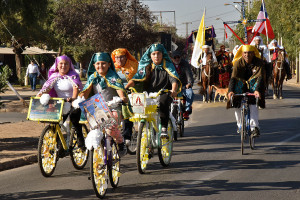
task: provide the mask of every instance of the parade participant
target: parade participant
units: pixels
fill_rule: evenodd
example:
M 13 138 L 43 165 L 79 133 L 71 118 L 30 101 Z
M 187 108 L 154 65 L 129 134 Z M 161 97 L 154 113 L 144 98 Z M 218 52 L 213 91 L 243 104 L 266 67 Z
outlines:
M 259 98 L 258 104 L 261 108 L 265 108 L 265 100 L 263 95 L 264 91 L 264 82 L 263 77 L 265 72 L 264 67 L 264 62 L 260 58 L 259 52 L 254 46 L 248 45 L 243 45 L 238 51 L 235 56 L 233 62 L 233 70 L 229 85 L 229 90 L 228 97 L 230 101 L 232 94 L 241 94 L 247 92 L 254 93 L 255 97 Z M 250 109 L 250 123 L 251 133 L 255 137 L 259 136 L 260 134 L 258 118 L 258 107 L 256 107 L 256 100 L 250 98 L 248 102 Z M 241 111 L 240 113 L 241 99 L 239 98 L 234 98 L 233 103 L 233 107 L 235 107 L 235 115 L 237 123 L 238 129 L 239 130 L 241 126 Z M 228 102 L 227 108 L 232 107 L 229 100 Z
M 185 107 L 185 111 L 183 114 L 184 119 L 188 120 L 189 118 L 189 116 L 192 112 L 192 105 L 194 97 L 194 94 L 192 89 L 194 81 L 192 72 L 190 64 L 183 59 L 182 60 L 181 55 L 179 51 L 174 51 L 172 54 L 172 60 L 176 70 L 179 76 L 179 78 L 182 84 L 182 95 L 185 97 L 186 101 Z
M 93 55 L 89 64 L 88 71 L 88 78 L 87 82 L 82 91 L 79 95 L 81 97 L 88 98 L 94 94 L 101 93 L 105 101 L 108 102 L 113 100 L 113 97 L 119 97 L 126 104 L 128 100 L 122 81 L 116 72 L 114 64 L 109 53 L 104 52 L 100 52 Z M 110 129 L 111 132 L 109 133 L 115 140 L 119 147 L 119 152 L 120 156 L 125 155 L 127 151 L 123 136 L 118 128 L 118 123 Z M 117 110 L 122 111 L 121 105 L 113 109 Z M 112 110 L 113 114 L 117 113 Z
M 136 82 L 143 82 L 144 91 L 151 92 L 157 92 L 161 89 L 169 89 L 171 97 L 176 97 L 177 93 L 181 91 L 181 83 L 179 77 L 171 60 L 166 50 L 162 44 L 152 44 L 143 55 L 139 63 L 138 71 L 132 79 L 128 83 L 125 88 L 133 87 Z M 167 133 L 167 129 L 169 118 L 169 109 L 172 99 L 169 95 L 165 93 L 160 96 L 160 104 L 159 109 L 162 128 L 161 137 L 168 137 Z
M 200 76 L 201 78 L 202 68 L 204 68 L 205 67 L 207 62 L 207 58 L 206 58 L 208 53 L 211 53 L 212 55 L 212 61 L 215 65 L 216 67 L 217 65 L 217 59 L 214 52 L 211 48 L 211 47 L 207 45 L 203 45 L 202 48 L 203 51 L 202 52 L 200 55 L 198 62 L 199 62 L 201 67 Z M 217 80 L 218 78 L 217 73 L 217 69 L 215 66 L 213 69 L 214 78 L 213 76 L 213 82 L 217 82 L 219 80 Z M 200 80 L 199 84 L 202 85 L 202 80 Z
M 63 120 L 64 122 L 67 118 L 70 114 L 70 119 L 77 133 L 78 143 L 79 148 L 84 146 L 84 140 L 82 132 L 82 127 L 79 123 L 81 112 L 79 108 L 76 109 L 70 106 L 72 105 L 69 103 L 76 99 L 79 92 L 82 88 L 82 84 L 80 80 L 79 76 L 76 72 L 70 58 L 66 56 L 60 56 L 55 59 L 55 63 L 50 69 L 48 73 L 49 78 L 45 83 L 42 88 L 37 95 L 43 99 L 48 96 L 44 94 L 48 94 L 52 97 L 56 97 L 63 98 L 67 100 L 64 105 L 64 109 L 69 107 L 70 113 L 65 112 L 63 116 Z
M 268 55 L 268 50 L 267 46 L 263 44 L 263 38 L 262 40 L 261 36 L 256 36 L 250 44 L 250 45 L 255 46 L 258 50 L 261 56 L 261 59 L 266 60 L 264 61 L 270 62 L 269 53 Z
M 231 67 L 232 64 L 229 57 L 229 53 L 225 51 L 225 46 L 221 44 L 220 49 L 217 53 L 216 57 L 220 67 L 219 68 L 218 75 L 219 73 L 218 79 L 219 77 L 219 87 L 223 88 L 228 87 L 230 77 Z
M 278 56 L 278 50 L 281 49 L 285 51 L 284 47 L 279 45 L 278 46 L 277 40 L 273 39 L 275 40 L 272 40 L 268 47 L 270 51 L 271 56 L 269 57 L 271 57 L 272 65 L 272 67 L 274 63 Z M 287 75 L 287 79 L 291 79 L 292 77 L 292 76 L 289 65 L 289 61 L 286 55 L 285 59 L 286 63 L 284 65 L 285 70 Z
M 127 81 L 127 82 L 132 79 L 132 77 L 136 74 L 138 67 L 138 62 L 130 53 L 127 49 L 122 48 L 118 48 L 112 52 L 111 56 L 117 71 L 119 70 L 124 74 Z M 124 129 L 123 134 L 125 141 L 126 144 L 129 144 L 129 142 L 131 139 L 133 123 L 134 122 L 130 122 L 129 119 L 125 119 L 124 122 Z
M 38 67 L 34 62 L 32 59 L 31 62 L 28 66 L 26 72 L 26 77 L 30 76 L 29 77 L 32 91 L 35 91 L 36 90 L 37 78 L 40 74 Z

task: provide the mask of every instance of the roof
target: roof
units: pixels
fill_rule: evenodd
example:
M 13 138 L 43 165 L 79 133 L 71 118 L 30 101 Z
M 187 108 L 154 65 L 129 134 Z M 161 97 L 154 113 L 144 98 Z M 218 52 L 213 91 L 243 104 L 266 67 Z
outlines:
M 56 54 L 59 53 L 51 50 L 52 51 L 50 51 L 38 48 L 39 47 L 27 47 L 22 54 L 28 54 L 32 55 L 41 54 Z M 0 47 L 0 54 L 16 54 L 13 52 L 13 48 L 9 47 Z

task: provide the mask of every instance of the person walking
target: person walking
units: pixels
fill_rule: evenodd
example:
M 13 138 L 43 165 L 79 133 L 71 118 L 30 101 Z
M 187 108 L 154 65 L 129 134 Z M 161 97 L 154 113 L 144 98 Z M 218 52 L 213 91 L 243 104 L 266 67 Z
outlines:
M 35 91 L 36 90 L 36 86 L 37 78 L 40 74 L 38 67 L 34 62 L 33 59 L 30 64 L 28 66 L 26 72 L 26 77 L 29 77 L 32 91 Z

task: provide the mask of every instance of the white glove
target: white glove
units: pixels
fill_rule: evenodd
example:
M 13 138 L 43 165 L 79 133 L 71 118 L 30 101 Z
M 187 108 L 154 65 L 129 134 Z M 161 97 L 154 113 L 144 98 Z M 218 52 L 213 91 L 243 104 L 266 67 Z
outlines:
M 40 103 L 44 106 L 46 106 L 48 103 L 50 99 L 51 98 L 49 94 L 43 94 L 40 98 Z
M 109 107 L 113 106 L 117 106 L 121 101 L 122 103 L 122 99 L 119 97 L 115 96 L 114 95 L 113 100 L 107 102 L 107 103 Z
M 93 148 L 97 148 L 101 142 L 103 135 L 103 133 L 98 129 L 94 129 L 96 130 L 91 130 L 88 134 L 85 140 L 85 145 L 88 150 L 91 150 Z
M 84 100 L 85 102 L 85 98 L 83 95 L 82 97 L 78 96 L 77 99 L 72 102 L 72 106 L 75 108 L 79 108 L 79 103 L 83 102 Z

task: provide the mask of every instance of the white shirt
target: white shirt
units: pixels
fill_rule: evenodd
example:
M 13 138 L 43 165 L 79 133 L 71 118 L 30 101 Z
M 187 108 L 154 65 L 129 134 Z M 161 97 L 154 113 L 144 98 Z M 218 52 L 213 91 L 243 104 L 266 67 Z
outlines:
M 37 65 L 35 64 L 31 65 L 33 64 L 29 64 L 26 71 L 26 76 L 27 76 L 32 73 L 37 73 L 39 77 L 40 73 Z
M 71 82 L 72 81 L 66 78 L 64 79 L 59 79 L 55 82 L 54 87 L 54 88 L 56 92 L 58 97 L 61 98 L 71 98 L 73 95 L 73 86 Z

